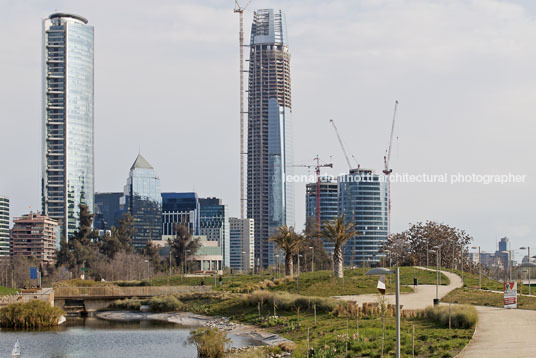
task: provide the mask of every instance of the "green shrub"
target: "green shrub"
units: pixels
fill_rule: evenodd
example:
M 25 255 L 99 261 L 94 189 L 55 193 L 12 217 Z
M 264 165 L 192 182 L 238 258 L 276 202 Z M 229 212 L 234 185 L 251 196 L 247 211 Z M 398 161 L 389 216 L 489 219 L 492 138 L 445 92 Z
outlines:
M 44 301 L 34 300 L 27 303 L 16 303 L 8 305 L 0 309 L 0 326 L 2 327 L 22 329 L 35 328 L 49 327 L 58 325 L 59 320 L 62 315 L 64 315 L 64 311 L 57 307 L 53 307 Z
M 113 302 L 110 306 L 111 309 L 127 310 L 132 311 L 139 311 L 142 304 L 142 302 L 139 298 L 133 297 L 135 298 L 117 300 Z
M 225 354 L 225 344 L 232 342 L 227 336 L 226 332 L 220 330 L 216 328 L 203 327 L 191 332 L 185 344 L 192 344 L 196 346 L 199 358 L 224 358 Z
M 150 306 L 151 311 L 156 312 L 163 312 L 178 311 L 184 308 L 184 304 L 174 296 L 168 295 L 170 296 L 157 296 L 150 299 L 145 303 Z
M 451 326 L 454 328 L 471 328 L 477 323 L 477 313 L 475 307 L 468 305 L 452 305 L 450 308 Z M 443 305 L 434 307 L 430 306 L 425 309 L 423 314 L 425 318 L 435 322 L 443 326 L 448 327 L 449 325 L 449 306 Z

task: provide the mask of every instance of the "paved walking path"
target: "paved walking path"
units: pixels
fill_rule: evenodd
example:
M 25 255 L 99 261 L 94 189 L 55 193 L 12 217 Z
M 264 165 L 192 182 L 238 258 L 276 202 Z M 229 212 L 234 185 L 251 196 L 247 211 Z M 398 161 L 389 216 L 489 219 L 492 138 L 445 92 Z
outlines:
M 436 285 L 420 285 L 415 288 L 414 292 L 401 294 L 400 298 L 400 302 L 404 309 L 423 309 L 429 306 L 433 305 L 433 301 L 436 296 Z M 438 293 L 439 298 L 446 296 L 451 291 L 463 285 L 461 278 L 457 275 L 449 272 L 442 271 L 443 274 L 448 277 L 450 281 L 449 285 L 445 285 L 439 286 Z M 377 302 L 377 294 L 365 294 L 367 295 L 337 296 L 335 298 L 343 300 L 356 302 L 361 305 L 366 302 Z M 395 304 L 395 295 L 385 295 L 386 301 L 392 304 Z M 427 270 L 426 268 L 418 267 L 420 269 Z
M 465 358 L 475 358 L 484 357 L 488 358 L 501 357 L 517 358 L 518 357 L 536 357 L 536 311 L 531 310 L 509 309 L 476 306 L 479 320 L 475 332 L 474 337 L 461 353 L 456 357 Z

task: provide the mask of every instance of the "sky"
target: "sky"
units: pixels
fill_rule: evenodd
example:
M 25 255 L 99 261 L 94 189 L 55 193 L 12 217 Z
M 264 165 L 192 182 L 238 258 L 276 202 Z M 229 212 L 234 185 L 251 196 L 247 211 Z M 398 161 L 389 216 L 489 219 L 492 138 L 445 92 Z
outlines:
M 495 251 L 497 239 L 508 236 L 514 249 L 529 245 L 536 249 L 534 238 L 536 230 L 534 201 L 536 196 L 534 153 L 536 86 L 536 5 L 530 1 L 466 0 L 292 0 L 253 0 L 245 14 L 245 38 L 248 43 L 253 10 L 264 8 L 282 9 L 286 13 L 291 55 L 295 164 L 312 164 L 316 155 L 335 168 L 324 173 L 336 175 L 349 171 L 329 119 L 335 120 L 347 149 L 363 167 L 381 171 L 389 138 L 394 100 L 400 101 L 391 164 L 394 174 L 442 174 L 448 176 L 462 174 L 526 175 L 523 183 L 488 184 L 476 183 L 392 183 L 392 232 L 407 230 L 410 223 L 433 220 L 464 229 L 484 251 Z M 33 1 L 3 0 L 0 4 L 0 109 L 0 141 L 2 149 L 0 180 L 0 194 L 10 197 L 12 218 L 40 208 L 41 144 L 41 21 L 53 12 L 69 12 L 85 16 L 95 28 L 95 191 L 122 191 L 131 165 L 139 151 L 155 168 L 161 180 L 162 191 L 196 191 L 201 197 L 220 196 L 229 207 L 232 216 L 239 216 L 239 70 L 238 15 L 234 13 L 232 0 L 78 1 Z M 296 196 L 296 223 L 300 229 L 305 221 L 305 184 L 298 184 Z M 298 173 L 308 174 L 307 168 L 296 168 Z

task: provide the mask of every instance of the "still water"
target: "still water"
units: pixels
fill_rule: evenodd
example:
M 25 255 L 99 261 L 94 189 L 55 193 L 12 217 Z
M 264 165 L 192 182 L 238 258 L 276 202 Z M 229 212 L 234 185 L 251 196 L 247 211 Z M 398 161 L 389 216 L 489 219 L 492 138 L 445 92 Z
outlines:
M 10 357 L 11 351 L 17 339 L 20 341 L 22 357 L 27 358 L 58 358 L 143 357 L 162 357 L 191 358 L 196 357 L 196 350 L 193 346 L 184 344 L 191 329 L 166 322 L 146 321 L 124 323 L 107 321 L 94 318 L 69 320 L 58 329 L 35 331 L 22 331 L 0 330 L 0 358 Z M 240 347 L 256 344 L 253 340 L 239 336 L 229 335 L 233 346 Z

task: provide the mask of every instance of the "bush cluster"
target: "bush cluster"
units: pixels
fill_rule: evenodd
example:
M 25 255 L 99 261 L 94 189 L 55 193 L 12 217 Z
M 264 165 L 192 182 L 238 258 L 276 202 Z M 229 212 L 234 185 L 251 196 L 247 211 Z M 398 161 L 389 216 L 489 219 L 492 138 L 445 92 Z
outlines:
M 139 311 L 141 306 L 145 305 L 149 306 L 151 311 L 156 312 L 164 312 L 179 311 L 184 308 L 184 304 L 178 299 L 172 295 L 166 296 L 156 296 L 149 299 L 143 300 L 136 298 L 117 300 L 113 302 L 110 308 L 114 309 L 134 311 Z
M 137 287 L 152 286 L 151 282 L 144 280 L 140 281 L 114 281 L 115 284 L 120 287 Z
M 337 301 L 331 298 L 308 296 L 304 296 L 282 292 L 254 291 L 253 293 L 243 296 L 242 299 L 244 303 L 250 306 L 257 306 L 260 302 L 261 305 L 268 304 L 273 306 L 275 301 L 276 307 L 281 310 L 291 311 L 297 309 L 312 309 L 315 304 L 318 311 L 331 312 L 337 304 Z
M 199 358 L 224 358 L 225 354 L 225 345 L 231 341 L 227 336 L 226 332 L 220 330 L 216 328 L 203 327 L 191 332 L 185 344 L 192 344 L 196 346 Z
M 27 303 L 18 303 L 10 304 L 0 309 L 0 326 L 8 328 L 24 329 L 50 327 L 58 325 L 59 320 L 62 315 L 64 315 L 64 311 L 57 307 L 53 307 L 45 302 L 37 300 L 33 300 Z
M 450 308 L 451 326 L 454 328 L 460 328 L 464 329 L 473 327 L 477 321 L 477 313 L 475 307 L 468 305 L 452 305 Z M 434 307 L 430 306 L 425 309 L 423 313 L 424 318 L 428 319 L 446 327 L 449 327 L 449 306 L 442 305 Z

